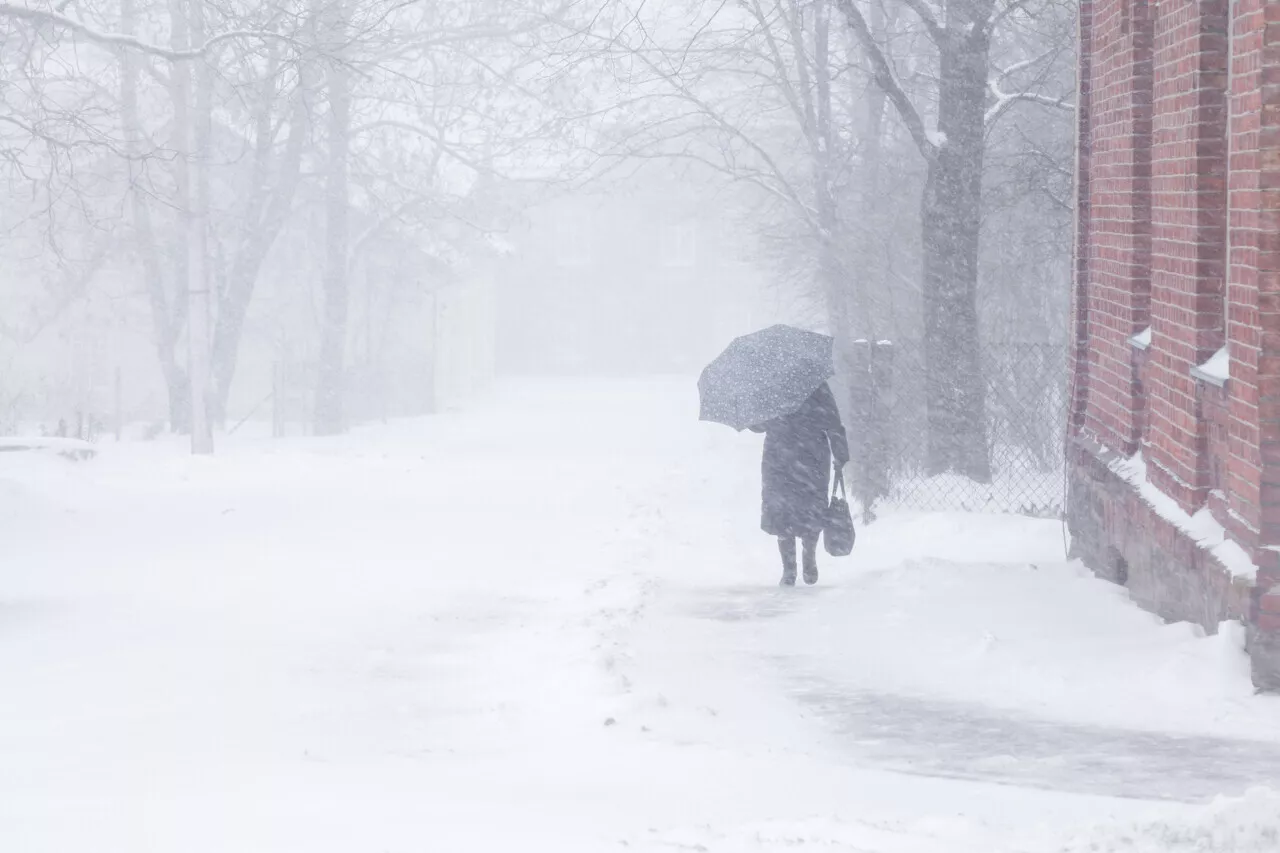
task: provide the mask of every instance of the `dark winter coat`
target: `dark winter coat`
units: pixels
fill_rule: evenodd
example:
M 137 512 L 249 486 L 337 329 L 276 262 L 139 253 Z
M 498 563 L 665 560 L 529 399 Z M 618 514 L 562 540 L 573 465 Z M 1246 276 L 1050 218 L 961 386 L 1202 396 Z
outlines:
M 850 460 L 847 440 L 835 399 L 828 385 L 824 382 L 797 412 L 773 420 L 751 429 L 766 434 L 761 472 L 763 489 L 762 528 L 769 535 L 813 538 L 821 532 L 829 500 L 830 477 L 833 457 L 838 471 Z

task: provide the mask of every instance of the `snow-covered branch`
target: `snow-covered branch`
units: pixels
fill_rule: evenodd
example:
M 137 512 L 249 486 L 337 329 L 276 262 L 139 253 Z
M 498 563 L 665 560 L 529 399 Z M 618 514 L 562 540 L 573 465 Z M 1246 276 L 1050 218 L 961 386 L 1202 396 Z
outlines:
M 925 158 L 931 160 L 937 155 L 937 146 L 930 138 L 919 113 L 895 77 L 887 59 L 872 34 L 864 17 L 852 0 L 836 0 L 872 65 L 874 78 L 877 84 L 893 104 L 919 150 Z
M 1075 109 L 1074 105 L 1067 101 L 1065 96 L 1056 98 L 1035 92 L 1005 92 L 1000 87 L 1000 79 L 1008 76 L 1014 69 L 1008 69 L 989 81 L 988 86 L 995 100 L 985 113 L 985 123 L 989 126 L 997 120 L 1014 104 L 1020 101 L 1025 101 L 1056 108 L 1071 111 Z

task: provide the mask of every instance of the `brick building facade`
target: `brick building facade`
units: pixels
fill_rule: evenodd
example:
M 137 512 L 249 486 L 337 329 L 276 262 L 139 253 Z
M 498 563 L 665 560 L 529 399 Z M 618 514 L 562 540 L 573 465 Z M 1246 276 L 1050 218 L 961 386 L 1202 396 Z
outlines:
M 1071 485 L 1067 516 L 1077 554 L 1099 573 L 1127 585 L 1138 602 L 1167 618 L 1193 620 L 1212 630 L 1224 618 L 1246 621 L 1256 684 L 1280 688 L 1280 69 L 1280 3 L 1257 0 L 1082 0 L 1080 11 L 1077 252 L 1073 287 L 1075 336 L 1068 449 Z

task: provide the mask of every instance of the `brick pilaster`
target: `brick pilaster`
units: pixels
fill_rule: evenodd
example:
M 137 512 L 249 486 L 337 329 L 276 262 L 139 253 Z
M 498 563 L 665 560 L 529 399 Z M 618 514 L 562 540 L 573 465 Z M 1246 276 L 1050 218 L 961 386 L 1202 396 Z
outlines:
M 1208 418 L 1191 371 L 1223 346 L 1226 233 L 1226 88 L 1228 68 L 1227 0 L 1160 0 L 1155 20 L 1153 61 L 1152 220 L 1152 343 L 1149 355 L 1149 426 L 1145 440 L 1151 480 L 1190 513 L 1202 506 L 1209 493 L 1211 468 L 1208 447 Z
M 1229 528 L 1244 545 L 1280 542 L 1274 523 L 1264 536 L 1264 507 L 1277 501 L 1274 489 L 1264 483 L 1277 480 L 1275 468 L 1280 462 L 1280 426 L 1263 397 L 1274 398 L 1274 386 L 1280 375 L 1280 346 L 1263 329 L 1280 329 L 1280 259 L 1274 242 L 1280 231 L 1280 197 L 1280 121 L 1276 74 L 1280 69 L 1277 4 L 1261 0 L 1236 0 L 1231 27 L 1233 42 L 1230 133 L 1231 137 L 1229 238 L 1231 247 L 1227 297 L 1227 337 L 1231 354 L 1228 481 Z
M 1150 323 L 1151 198 L 1152 10 L 1147 0 L 1094 0 L 1090 10 L 1089 116 L 1087 124 L 1088 176 L 1087 274 L 1085 324 L 1088 341 L 1088 400 L 1082 430 L 1118 452 L 1130 453 L 1137 449 L 1142 430 L 1144 401 L 1130 337 Z

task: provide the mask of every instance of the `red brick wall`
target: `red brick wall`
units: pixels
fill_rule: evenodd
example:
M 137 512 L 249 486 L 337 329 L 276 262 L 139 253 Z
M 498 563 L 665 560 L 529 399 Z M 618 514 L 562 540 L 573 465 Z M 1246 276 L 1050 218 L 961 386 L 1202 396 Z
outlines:
M 1136 451 L 1141 434 L 1143 400 L 1129 337 L 1149 325 L 1151 238 L 1151 179 L 1152 25 L 1148 0 L 1093 0 L 1082 20 L 1090 48 L 1087 79 L 1088 115 L 1082 143 L 1087 151 L 1088 225 L 1084 242 L 1086 291 L 1077 305 L 1077 321 L 1083 324 L 1088 340 L 1087 389 L 1081 429 L 1108 446 L 1125 453 Z
M 1232 102 L 1231 247 L 1228 328 L 1232 356 L 1231 405 L 1231 493 L 1233 532 L 1262 547 L 1254 552 L 1260 570 L 1254 594 L 1250 640 L 1256 681 L 1280 688 L 1280 554 L 1264 546 L 1280 545 L 1280 4 L 1263 0 L 1237 0 L 1233 29 L 1235 44 Z
M 1249 601 L 1250 647 L 1256 685 L 1280 690 L 1280 549 L 1280 462 L 1280 0 L 1084 0 L 1081 7 L 1079 228 L 1073 297 L 1077 340 L 1073 381 L 1071 485 L 1067 513 L 1079 555 L 1105 575 L 1123 555 L 1126 579 L 1137 600 L 1172 618 L 1202 618 L 1207 625 L 1224 612 L 1239 612 L 1238 586 L 1185 532 L 1163 520 L 1105 462 L 1143 445 L 1152 482 L 1190 513 L 1205 505 L 1260 567 Z M 1230 353 L 1230 378 L 1223 389 L 1193 378 L 1190 371 L 1225 343 Z M 1135 352 L 1126 339 L 1150 323 L 1153 343 L 1145 354 Z
M 1190 513 L 1204 504 L 1211 489 L 1223 492 L 1213 503 L 1215 514 L 1246 547 L 1280 540 L 1280 333 L 1274 341 L 1275 359 L 1263 358 L 1263 306 L 1271 309 L 1271 326 L 1280 331 L 1280 222 L 1263 197 L 1280 193 L 1280 113 L 1269 114 L 1271 136 L 1262 150 L 1263 59 L 1280 71 L 1280 36 L 1280 10 L 1261 0 L 1237 0 L 1235 20 L 1228 22 L 1229 0 L 1089 0 L 1081 7 L 1079 232 L 1075 290 L 1077 344 L 1073 428 L 1127 455 L 1144 439 L 1151 479 Z M 1225 396 L 1215 391 L 1211 410 L 1190 371 L 1230 339 L 1233 376 Z M 1144 366 L 1126 339 L 1148 324 L 1154 329 Z M 1276 273 L 1272 297 L 1257 295 L 1261 274 Z M 1273 401 L 1272 426 L 1265 437 L 1259 418 Z M 1262 538 L 1264 503 L 1271 507 L 1273 530 Z M 1266 95 L 1280 107 L 1279 75 Z M 1275 477 L 1264 473 L 1264 454 L 1276 462 Z M 1226 90 L 1229 64 L 1232 78 L 1230 105 Z M 1263 188 L 1270 169 L 1275 189 Z M 1228 185 L 1231 205 L 1228 260 Z M 1228 25 L 1234 32 L 1234 49 L 1227 39 Z M 1263 398 L 1274 383 L 1274 400 Z
M 1259 274 L 1268 262 L 1262 255 L 1263 183 L 1262 121 L 1265 18 L 1268 8 L 1274 13 L 1276 4 L 1258 0 L 1237 0 L 1231 25 L 1233 37 L 1231 117 L 1229 260 L 1227 326 L 1232 371 L 1229 411 L 1230 453 L 1226 493 L 1230 514 L 1225 521 L 1238 540 L 1247 545 L 1260 545 L 1263 459 L 1259 421 L 1259 366 L 1266 366 L 1261 357 Z M 1268 297 L 1272 314 L 1280 308 Z
M 1222 347 L 1225 270 L 1226 148 L 1227 0 L 1159 0 L 1154 20 L 1152 150 L 1152 337 L 1148 371 L 1149 408 L 1146 447 L 1151 481 L 1191 513 L 1203 505 L 1209 490 L 1211 463 L 1208 451 L 1208 421 L 1190 371 Z
M 1256 246 L 1255 287 L 1252 297 L 1257 311 L 1253 332 L 1259 342 L 1253 374 L 1261 465 L 1259 496 L 1261 545 L 1280 544 L 1280 3 L 1263 2 L 1262 17 L 1261 74 L 1258 146 L 1258 181 L 1256 223 L 1251 235 Z

